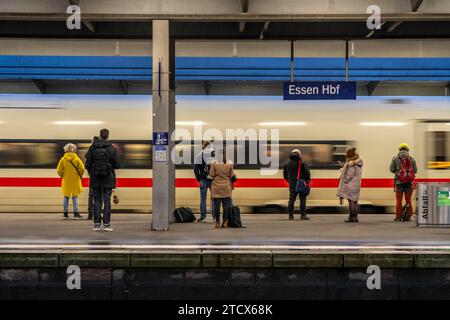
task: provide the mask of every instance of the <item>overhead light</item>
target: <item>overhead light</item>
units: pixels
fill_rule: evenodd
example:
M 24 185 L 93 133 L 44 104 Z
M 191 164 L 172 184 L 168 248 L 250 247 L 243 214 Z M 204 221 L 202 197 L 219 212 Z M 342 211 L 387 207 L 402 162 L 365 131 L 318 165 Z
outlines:
M 54 121 L 53 124 L 58 125 L 96 125 L 103 124 L 103 122 L 101 121 L 75 121 L 69 120 L 67 121 Z
M 178 121 L 177 120 L 176 125 L 195 126 L 201 126 L 205 124 L 203 121 Z
M 303 126 L 307 124 L 304 122 L 283 121 L 278 121 L 280 122 L 260 122 L 259 125 L 262 126 L 275 126 L 273 127 L 280 126 Z
M 360 125 L 365 126 L 376 126 L 374 127 L 381 126 L 389 127 L 392 126 L 403 126 L 407 125 L 407 123 L 401 122 L 361 122 Z

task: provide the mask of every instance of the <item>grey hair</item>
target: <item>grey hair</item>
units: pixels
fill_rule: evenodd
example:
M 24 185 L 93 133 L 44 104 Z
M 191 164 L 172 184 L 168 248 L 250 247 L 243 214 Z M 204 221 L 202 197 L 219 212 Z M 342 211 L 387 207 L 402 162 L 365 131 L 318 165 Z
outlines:
M 72 143 L 67 143 L 63 148 L 65 153 L 66 152 L 76 152 L 77 148 L 78 147 L 74 144 Z

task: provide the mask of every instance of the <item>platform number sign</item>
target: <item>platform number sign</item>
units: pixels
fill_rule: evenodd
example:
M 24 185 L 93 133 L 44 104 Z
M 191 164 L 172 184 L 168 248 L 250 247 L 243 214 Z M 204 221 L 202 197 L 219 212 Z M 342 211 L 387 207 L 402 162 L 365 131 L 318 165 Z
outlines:
M 168 152 L 169 136 L 168 132 L 153 132 L 153 144 L 154 148 L 153 150 L 154 158 L 154 162 L 160 162 L 167 163 L 168 161 Z
M 153 145 L 158 146 L 167 146 L 169 143 L 169 133 L 167 132 L 153 132 Z

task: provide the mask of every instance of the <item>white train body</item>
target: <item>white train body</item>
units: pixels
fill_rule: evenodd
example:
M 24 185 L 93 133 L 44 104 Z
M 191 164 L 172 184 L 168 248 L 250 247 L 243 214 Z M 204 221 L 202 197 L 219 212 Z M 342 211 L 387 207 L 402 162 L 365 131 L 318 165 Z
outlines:
M 176 107 L 177 128 L 184 128 L 193 133 L 193 124 L 203 123 L 203 131 L 213 128 L 225 133 L 226 129 L 278 129 L 284 160 L 288 151 L 296 146 L 302 148 L 306 158 L 316 162 L 312 171 L 314 186 L 309 199 L 309 206 L 337 206 L 338 202 L 334 185 L 339 175 L 336 165 L 346 146 L 355 145 L 364 161 L 361 203 L 376 206 L 392 206 L 394 195 L 390 182 L 393 176 L 389 171 L 389 165 L 401 142 L 409 143 L 419 166 L 418 179 L 449 181 L 450 147 L 448 143 L 450 127 L 450 99 L 446 97 L 361 97 L 354 101 L 283 101 L 281 97 L 207 96 L 178 96 Z M 150 96 L 58 95 L 0 95 L 0 212 L 60 212 L 62 208 L 62 195 L 55 182 L 57 178 L 55 167 L 57 159 L 55 151 L 68 141 L 78 142 L 81 151 L 87 147 L 89 141 L 103 127 L 109 128 L 111 141 L 122 144 L 126 165 L 116 173 L 121 182 L 117 191 L 121 203 L 112 208 L 132 212 L 149 212 L 151 208 L 151 189 L 148 184 L 153 174 L 149 167 L 152 130 L 152 105 Z M 235 203 L 244 207 L 267 205 L 287 205 L 288 190 L 281 186 L 282 169 L 273 176 L 263 176 L 257 167 L 244 166 L 236 170 L 239 181 L 233 195 Z M 195 184 L 193 170 L 189 169 L 177 169 L 176 176 L 180 183 L 176 191 L 176 204 L 199 208 L 199 191 Z M 81 209 L 86 210 L 88 191 L 86 187 L 80 197 Z

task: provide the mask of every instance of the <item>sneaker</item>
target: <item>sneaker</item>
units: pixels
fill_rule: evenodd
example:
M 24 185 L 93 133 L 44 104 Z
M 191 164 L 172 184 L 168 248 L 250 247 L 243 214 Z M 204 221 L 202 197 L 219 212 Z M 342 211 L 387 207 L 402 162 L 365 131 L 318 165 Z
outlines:
M 293 214 L 289 214 L 289 220 L 294 220 L 294 218 Z
M 93 225 L 95 226 L 91 229 L 94 231 L 101 231 L 100 225 Z
M 397 218 L 397 217 L 393 220 L 396 221 L 401 221 L 401 218 Z
M 300 220 L 310 220 L 310 219 L 306 214 L 302 214 Z
M 103 229 L 103 231 L 109 232 L 113 231 L 113 228 L 110 226 L 104 226 Z
M 64 213 L 63 216 L 64 221 L 65 220 L 69 219 L 69 217 L 67 213 Z
M 77 220 L 83 219 L 83 218 L 79 213 L 75 213 L 74 215 L 74 219 Z
M 204 223 L 206 223 L 206 218 L 201 218 L 197 219 L 197 222 Z

